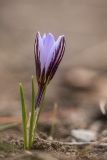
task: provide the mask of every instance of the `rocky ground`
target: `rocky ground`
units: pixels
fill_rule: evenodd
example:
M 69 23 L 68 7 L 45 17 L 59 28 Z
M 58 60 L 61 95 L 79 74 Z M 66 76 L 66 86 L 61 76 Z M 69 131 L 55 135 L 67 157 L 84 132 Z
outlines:
M 11 125 L 6 125 L 6 123 L 2 123 L 2 125 L 0 125 L 0 131 L 1 129 L 0 136 L 0 159 L 5 159 L 5 160 L 9 159 L 14 160 L 20 159 L 22 160 L 26 159 L 33 160 L 33 159 L 50 160 L 79 160 L 106 160 L 107 154 L 107 116 L 102 115 L 99 111 L 99 117 L 97 112 L 93 112 L 97 114 L 93 114 L 92 116 L 91 112 L 84 112 L 84 110 L 80 110 L 79 108 L 76 109 L 58 108 L 55 115 L 53 110 L 53 112 L 49 111 L 42 114 L 41 120 L 39 124 L 38 131 L 38 136 L 35 138 L 34 143 L 31 150 L 29 151 L 24 151 L 23 148 L 22 131 L 20 123 L 20 118 L 19 120 L 14 118 L 10 118 Z M 2 116 L 1 121 L 3 121 L 3 117 Z M 17 123 L 14 122 L 16 121 Z

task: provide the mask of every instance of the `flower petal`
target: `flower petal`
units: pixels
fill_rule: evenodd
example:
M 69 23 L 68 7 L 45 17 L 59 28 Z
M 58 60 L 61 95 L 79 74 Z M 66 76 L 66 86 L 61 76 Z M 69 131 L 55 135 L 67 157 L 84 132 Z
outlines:
M 43 37 L 42 35 L 43 45 L 46 37 L 46 34 L 44 33 Z
M 43 46 L 44 44 L 44 52 L 46 53 L 44 53 L 46 57 L 48 57 L 48 55 L 51 49 L 55 42 L 54 37 L 51 33 L 48 33 L 45 38 L 44 41 Z M 47 59 L 48 58 L 46 58 L 46 59 Z
M 54 37 L 51 33 L 48 33 L 44 39 L 44 46 L 48 49 L 49 48 L 50 49 L 54 43 L 55 42 Z
M 50 64 L 53 59 L 55 58 L 56 54 L 59 54 L 58 53 L 58 51 L 57 50 L 61 41 L 61 39 L 65 36 L 59 36 L 57 40 L 52 47 L 48 55 L 47 60 L 45 66 L 46 71 L 47 71 Z M 57 51 L 57 52 L 56 53 L 56 51 Z M 58 56 L 58 55 L 57 55 L 57 56 Z
M 38 45 L 39 49 L 40 57 L 41 71 L 42 72 L 44 67 L 45 61 L 45 53 L 44 55 L 45 52 L 43 42 L 43 40 L 39 32 L 38 33 L 38 43 L 39 47 Z
M 49 52 L 50 52 L 50 50 L 52 47 L 54 43 L 55 42 L 54 37 L 51 33 L 47 34 L 48 35 L 44 34 L 42 38 L 39 33 L 39 43 L 40 55 L 41 69 L 41 73 L 45 67 L 45 66 Z
M 41 69 L 40 56 L 39 42 L 39 35 L 40 37 L 39 33 L 39 31 L 36 35 L 34 47 L 35 60 L 36 66 L 36 72 L 37 80 L 39 80 L 41 73 Z
M 59 64 L 63 57 L 65 49 L 65 40 L 64 36 L 62 36 L 60 41 L 59 45 L 55 51 L 55 56 L 53 56 L 53 59 L 51 61 L 49 66 L 48 67 L 47 73 L 46 77 L 48 77 L 49 82 L 53 77 L 59 65 Z

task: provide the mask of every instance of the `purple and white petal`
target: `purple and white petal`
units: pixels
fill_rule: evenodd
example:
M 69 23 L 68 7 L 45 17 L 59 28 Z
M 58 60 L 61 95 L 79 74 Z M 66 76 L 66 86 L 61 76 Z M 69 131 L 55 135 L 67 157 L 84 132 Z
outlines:
M 47 55 L 55 42 L 53 35 L 50 33 L 48 33 L 44 39 L 44 42 L 43 40 L 44 43 L 43 42 L 44 47 L 44 48 L 47 52 Z
M 38 34 L 38 42 L 40 54 L 40 58 L 41 68 L 41 72 L 42 72 L 45 64 L 45 60 L 46 56 L 45 58 L 45 52 L 43 42 L 43 40 L 39 32 Z
M 43 37 L 42 35 L 43 45 L 46 37 L 46 33 L 44 33 Z
M 61 46 L 59 46 L 61 42 L 61 41 L 64 36 L 59 36 L 59 37 L 52 47 L 48 55 L 47 60 L 45 65 L 46 71 L 47 71 L 50 64 L 55 58 L 56 55 L 57 57 L 59 53 L 58 48 L 59 47 Z
M 49 70 L 47 75 L 49 76 L 49 80 L 51 80 L 53 77 L 59 65 L 59 64 L 63 57 L 65 49 L 65 41 L 64 37 L 62 37 L 59 45 L 56 51 L 56 52 L 55 56 L 50 65 L 48 68 Z
M 38 81 L 41 73 L 41 70 L 40 57 L 39 42 L 38 37 L 38 33 L 37 32 L 36 36 L 34 48 L 35 61 L 36 65 L 36 73 L 37 79 Z
M 53 46 L 55 42 L 53 35 L 50 33 L 48 34 L 47 34 L 45 39 L 44 42 L 44 48 L 45 60 L 45 64 L 46 66 L 47 59 L 51 49 Z

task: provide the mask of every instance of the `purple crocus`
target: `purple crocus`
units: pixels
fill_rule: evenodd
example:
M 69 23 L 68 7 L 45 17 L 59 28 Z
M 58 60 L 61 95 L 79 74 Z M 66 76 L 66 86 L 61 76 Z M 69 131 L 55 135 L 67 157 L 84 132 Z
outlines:
M 45 34 L 42 37 L 39 32 L 36 35 L 36 37 L 34 47 L 35 60 L 36 66 L 36 73 L 38 85 L 39 86 L 38 95 L 36 101 L 35 108 L 37 109 L 39 107 L 44 91 L 44 90 L 49 83 L 50 81 L 53 77 L 61 61 L 64 54 L 65 48 L 65 39 L 63 35 L 58 37 L 57 41 L 51 33 Z
M 36 68 L 36 72 L 37 80 L 39 86 L 45 86 L 43 85 L 48 84 L 53 77 L 57 69 L 62 58 L 64 54 L 65 48 L 65 39 L 63 35 L 58 37 L 58 38 L 55 42 L 55 39 L 53 35 L 51 33 L 45 34 L 42 37 L 39 32 L 38 32 L 36 36 L 35 43 L 34 51 L 35 55 Z
M 24 148 L 28 150 L 29 149 L 30 149 L 34 141 L 34 138 L 37 127 L 40 114 L 42 110 L 42 105 L 44 98 L 47 86 L 54 75 L 61 61 L 64 54 L 65 48 L 65 39 L 63 35 L 58 37 L 57 41 L 51 33 L 45 34 L 42 37 L 39 32 L 36 35 L 35 43 L 34 45 L 34 49 L 36 68 L 36 73 L 38 85 L 38 92 L 35 100 L 35 93 L 34 80 L 32 76 L 32 107 L 31 111 L 29 115 L 28 122 L 27 121 L 26 107 L 25 107 L 23 90 L 23 86 L 20 82 L 20 94 L 21 98 L 22 116 L 23 130 L 24 144 Z

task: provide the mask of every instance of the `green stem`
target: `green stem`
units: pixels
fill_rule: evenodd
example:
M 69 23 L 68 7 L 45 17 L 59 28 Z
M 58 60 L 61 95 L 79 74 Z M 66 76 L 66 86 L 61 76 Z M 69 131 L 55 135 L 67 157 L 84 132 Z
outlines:
M 44 86 L 46 87 L 41 88 L 41 86 L 38 90 L 38 92 L 36 100 L 35 109 L 35 121 L 34 134 L 36 131 L 37 127 L 40 116 L 41 112 L 42 112 L 44 99 L 46 91 L 46 89 L 47 85 Z
M 38 123 L 40 116 L 41 113 L 43 108 L 43 104 L 45 96 L 46 90 L 46 85 L 43 90 L 41 100 L 39 106 L 38 105 L 39 108 L 37 116 L 36 124 L 38 124 Z
M 22 120 L 23 130 L 24 144 L 24 148 L 27 149 L 28 149 L 27 136 L 27 119 L 25 105 L 24 96 L 23 91 L 23 87 L 21 82 L 20 85 L 20 92 L 21 102 L 22 116 Z

